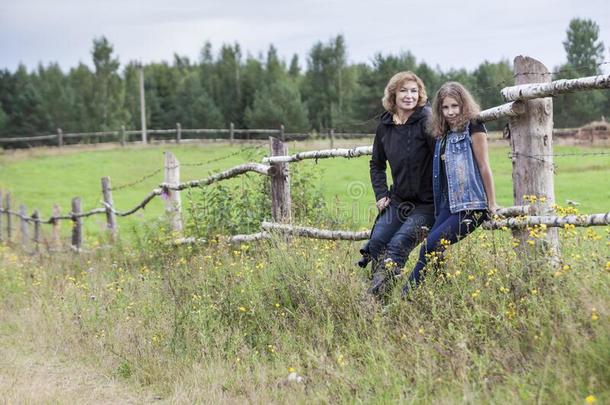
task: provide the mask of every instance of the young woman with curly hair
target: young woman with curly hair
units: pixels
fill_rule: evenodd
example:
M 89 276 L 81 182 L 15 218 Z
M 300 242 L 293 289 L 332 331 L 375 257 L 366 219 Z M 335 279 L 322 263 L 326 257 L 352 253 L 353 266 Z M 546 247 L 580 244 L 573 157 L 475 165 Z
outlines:
M 455 243 L 472 232 L 497 209 L 492 173 L 489 163 L 486 130 L 482 123 L 477 122 L 475 118 L 479 112 L 479 107 L 469 92 L 458 82 L 447 82 L 437 91 L 432 108 L 432 115 L 429 126 L 431 134 L 436 138 L 433 162 L 433 181 L 435 216 L 435 222 L 420 250 L 419 258 L 403 289 L 403 296 L 421 281 L 424 269 L 427 263 L 426 255 L 435 252 L 442 254 L 447 245 Z

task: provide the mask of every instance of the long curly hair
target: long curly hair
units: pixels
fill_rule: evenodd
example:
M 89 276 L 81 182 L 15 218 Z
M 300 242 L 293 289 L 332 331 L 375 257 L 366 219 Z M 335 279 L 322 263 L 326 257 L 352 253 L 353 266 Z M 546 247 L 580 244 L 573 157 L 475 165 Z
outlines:
M 460 107 L 460 115 L 455 125 L 454 129 L 459 130 L 463 130 L 469 121 L 475 118 L 480 111 L 480 107 L 466 88 L 457 82 L 446 82 L 440 87 L 435 96 L 432 105 L 432 115 L 428 123 L 429 131 L 432 136 L 437 137 L 443 136 L 451 127 L 445 118 L 442 111 L 442 103 L 446 97 L 450 97 L 456 100 Z
M 417 106 L 424 106 L 427 102 L 428 99 L 424 83 L 416 74 L 410 71 L 401 71 L 403 72 L 396 73 L 388 82 L 384 90 L 384 95 L 382 99 L 382 104 L 386 111 L 395 114 L 396 112 L 396 94 L 398 89 L 407 81 L 413 81 L 417 84 L 419 96 Z

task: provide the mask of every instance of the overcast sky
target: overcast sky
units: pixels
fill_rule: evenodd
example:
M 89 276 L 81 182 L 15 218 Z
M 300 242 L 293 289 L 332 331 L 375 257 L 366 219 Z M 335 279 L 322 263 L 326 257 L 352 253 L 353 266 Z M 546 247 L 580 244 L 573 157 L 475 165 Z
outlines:
M 340 33 L 346 37 L 349 62 L 369 62 L 377 52 L 397 54 L 402 51 L 411 51 L 418 59 L 443 70 L 462 67 L 472 69 L 485 60 L 494 62 L 521 54 L 535 57 L 552 69 L 565 61 L 565 53 L 562 45 L 570 19 L 576 17 L 593 19 L 600 27 L 600 39 L 605 40 L 604 61 L 610 60 L 610 5 L 607 0 L 519 0 L 429 1 L 289 0 L 133 0 L 92 1 L 88 0 L 0 0 L 0 67 L 14 71 L 20 62 L 33 69 L 38 63 L 58 62 L 65 71 L 81 62 L 91 65 L 92 39 L 103 35 L 107 37 L 123 65 L 130 60 L 151 61 L 172 61 L 174 53 L 197 60 L 202 46 L 206 40 L 211 41 L 215 53 L 223 43 L 239 42 L 245 55 L 249 53 L 254 56 L 264 53 L 272 42 L 288 63 L 293 53 L 299 54 L 301 66 L 305 66 L 308 51 L 318 41 L 325 42 Z M 610 72 L 610 64 L 606 64 L 603 71 Z

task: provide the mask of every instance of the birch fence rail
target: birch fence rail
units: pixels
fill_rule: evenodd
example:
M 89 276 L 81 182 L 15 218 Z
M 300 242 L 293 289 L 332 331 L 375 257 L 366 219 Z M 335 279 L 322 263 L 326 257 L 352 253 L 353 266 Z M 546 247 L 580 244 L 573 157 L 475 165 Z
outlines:
M 347 240 L 364 240 L 369 238 L 369 231 L 328 230 L 291 225 L 291 210 L 289 164 L 309 159 L 354 158 L 372 155 L 372 146 L 308 151 L 290 155 L 286 144 L 282 142 L 284 127 L 277 130 L 255 130 L 261 133 L 278 137 L 269 137 L 271 155 L 262 159 L 262 163 L 248 162 L 202 179 L 180 182 L 180 163 L 170 152 L 165 153 L 165 180 L 147 194 L 141 202 L 129 210 L 120 211 L 114 206 L 110 180 L 107 176 L 101 179 L 103 206 L 82 213 L 80 198 L 73 197 L 70 214 L 60 215 L 56 206 L 51 217 L 43 219 L 37 209 L 28 217 L 26 206 L 21 205 L 15 212 L 10 192 L 0 193 L 0 238 L 0 240 L 11 243 L 13 230 L 12 217 L 20 219 L 21 244 L 34 243 L 34 251 L 40 251 L 41 235 L 40 224 L 53 225 L 53 242 L 58 243 L 58 221 L 70 220 L 72 224 L 71 247 L 77 251 L 82 250 L 82 219 L 95 215 L 105 215 L 108 233 L 112 242 L 117 238 L 118 227 L 115 217 L 129 216 L 142 209 L 156 197 L 164 197 L 167 215 L 172 230 L 176 235 L 175 245 L 205 243 L 205 238 L 181 237 L 182 229 L 180 191 L 197 187 L 202 187 L 251 172 L 271 178 L 272 222 L 262 222 L 260 232 L 248 235 L 232 235 L 229 240 L 235 243 L 250 242 L 270 237 L 274 233 L 320 239 Z M 552 206 L 555 201 L 552 172 L 552 96 L 568 92 L 610 88 L 610 74 L 570 80 L 549 81 L 550 76 L 546 67 L 533 58 L 518 56 L 515 60 L 516 85 L 502 89 L 501 93 L 508 103 L 482 111 L 477 117 L 483 121 L 508 117 L 513 169 L 514 206 L 498 210 L 498 216 L 483 224 L 483 229 L 512 229 L 515 237 L 524 241 L 528 232 L 522 228 L 539 225 L 548 227 L 546 240 L 549 246 L 557 251 L 557 233 L 552 229 L 570 224 L 578 227 L 606 225 L 610 224 L 610 212 L 597 214 L 558 216 L 554 214 Z M 64 138 L 76 136 L 115 136 L 117 132 L 100 132 L 92 134 L 64 134 L 58 129 L 57 137 L 60 147 Z M 178 123 L 176 130 L 148 130 L 148 133 L 177 133 L 177 142 L 184 131 Z M 527 204 L 526 195 L 536 195 L 542 197 L 537 204 Z M 203 133 L 210 131 L 227 131 L 232 136 L 240 131 L 231 127 L 227 130 L 191 130 Z M 546 156 L 548 159 L 528 159 L 529 156 Z M 34 224 L 34 233 L 30 239 L 30 224 Z M 122 129 L 122 134 L 137 133 L 141 131 L 126 131 Z M 47 136 L 38 139 L 54 139 Z M 334 138 L 331 130 L 331 145 Z M 526 75 L 521 72 L 537 73 Z

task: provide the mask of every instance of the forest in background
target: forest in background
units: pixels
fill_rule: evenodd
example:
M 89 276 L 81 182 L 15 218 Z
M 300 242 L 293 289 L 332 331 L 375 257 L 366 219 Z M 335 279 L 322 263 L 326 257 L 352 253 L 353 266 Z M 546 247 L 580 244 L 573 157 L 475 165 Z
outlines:
M 395 73 L 402 70 L 412 70 L 424 80 L 430 99 L 444 81 L 455 80 L 467 85 L 483 108 L 489 108 L 503 103 L 500 93 L 501 88 L 514 84 L 512 64 L 506 60 L 495 62 L 484 61 L 475 70 L 457 69 L 445 71 L 422 62 L 409 52 L 394 54 L 376 53 L 369 63 L 348 63 L 348 51 L 345 37 L 339 35 L 324 42 L 317 42 L 310 50 L 304 65 L 295 54 L 289 62 L 282 60 L 274 46 L 270 45 L 266 55 L 253 56 L 244 52 L 238 43 L 224 45 L 215 51 L 208 41 L 203 46 L 197 61 L 175 54 L 172 62 L 151 63 L 141 66 L 133 60 L 122 66 L 114 53 L 113 45 L 103 36 L 93 40 L 92 55 L 93 69 L 83 63 L 64 73 L 57 63 L 41 64 L 31 72 L 22 64 L 13 73 L 7 69 L 0 70 L 0 137 L 27 136 L 55 133 L 59 127 L 65 132 L 117 130 L 123 125 L 128 129 L 140 129 L 139 70 L 144 69 L 147 123 L 149 128 L 173 128 L 179 121 L 183 128 L 227 128 L 231 122 L 238 128 L 278 128 L 283 124 L 288 132 L 325 132 L 332 128 L 339 132 L 369 132 L 374 130 L 382 108 L 380 100 L 387 81 Z M 548 67 L 553 73 L 553 80 L 598 75 L 606 61 L 604 44 L 599 38 L 599 25 L 593 21 L 575 18 L 570 22 L 563 45 L 566 52 L 566 62 L 558 67 Z M 556 128 L 576 127 L 610 115 L 610 92 L 598 90 L 555 97 L 554 103 L 554 120 Z M 504 122 L 493 122 L 488 126 L 494 130 L 504 126 Z

